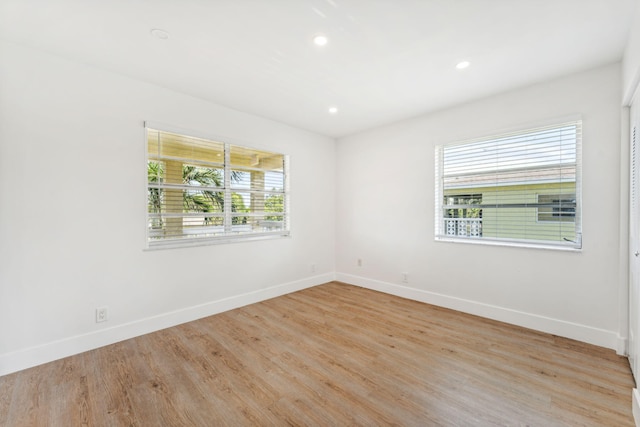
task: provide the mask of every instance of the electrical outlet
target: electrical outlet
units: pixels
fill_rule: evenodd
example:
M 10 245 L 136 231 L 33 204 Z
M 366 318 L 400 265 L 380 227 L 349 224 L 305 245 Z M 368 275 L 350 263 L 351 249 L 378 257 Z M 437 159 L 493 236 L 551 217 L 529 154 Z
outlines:
M 409 281 L 409 277 L 408 273 L 404 272 L 402 273 L 401 274 L 401 279 L 402 283 L 408 283 Z
M 311 264 L 310 265 L 310 271 L 311 273 L 315 273 L 317 268 L 316 269 L 316 265 L 317 264 L 313 263 Z
M 96 323 L 106 322 L 108 319 L 108 314 L 107 307 L 101 307 L 96 309 Z
M 362 267 L 363 263 L 361 258 L 358 258 L 357 261 L 357 265 L 358 267 Z

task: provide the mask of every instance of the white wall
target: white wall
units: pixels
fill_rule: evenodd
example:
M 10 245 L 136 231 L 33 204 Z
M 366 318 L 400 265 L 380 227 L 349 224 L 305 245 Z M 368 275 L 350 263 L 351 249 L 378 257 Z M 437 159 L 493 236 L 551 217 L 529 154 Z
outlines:
M 240 305 L 331 280 L 334 272 L 335 186 L 335 140 L 229 109 L 118 75 L 3 42 L 0 66 L 0 370 L 2 374 Z M 146 179 L 143 124 L 146 119 L 215 135 L 248 145 L 288 153 L 291 158 L 291 239 L 286 239 L 144 252 Z M 95 307 L 108 306 L 109 322 L 95 324 Z M 311 274 L 310 264 L 316 263 L 318 272 Z
M 640 82 L 640 0 L 636 0 L 636 7 L 629 36 L 624 54 L 622 71 L 623 81 L 623 97 L 625 105 L 630 105 L 636 88 Z
M 337 140 L 337 279 L 510 322 L 624 351 L 624 335 L 619 300 L 626 287 L 619 265 L 621 243 L 620 222 L 621 71 L 619 64 L 601 68 L 503 94 Z M 580 113 L 583 119 L 583 250 L 579 253 L 546 250 L 439 242 L 434 242 L 434 147 L 439 144 L 494 134 L 502 130 L 526 127 Z M 400 282 L 402 272 L 409 273 L 409 284 Z M 356 265 L 357 258 L 364 260 L 361 268 Z

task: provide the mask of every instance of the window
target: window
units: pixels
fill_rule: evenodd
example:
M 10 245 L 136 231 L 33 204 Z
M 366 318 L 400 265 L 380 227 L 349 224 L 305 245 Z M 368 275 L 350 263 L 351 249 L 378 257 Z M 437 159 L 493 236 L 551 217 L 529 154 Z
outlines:
M 582 235 L 581 230 L 581 121 L 575 121 L 548 127 L 533 129 L 466 142 L 436 146 L 436 214 L 435 235 L 437 240 L 449 240 L 547 247 L 581 248 Z
M 147 125 L 146 129 L 147 143 L 147 239 L 149 248 L 162 247 L 188 246 L 250 239 L 288 236 L 287 155 L 156 129 Z

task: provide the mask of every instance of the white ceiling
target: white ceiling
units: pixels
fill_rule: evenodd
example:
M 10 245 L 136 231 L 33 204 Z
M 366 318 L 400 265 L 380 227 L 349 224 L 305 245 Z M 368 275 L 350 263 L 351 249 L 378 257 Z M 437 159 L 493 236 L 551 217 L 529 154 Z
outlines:
M 242 111 L 336 138 L 491 94 L 621 60 L 636 0 L 0 0 L 0 38 L 121 73 Z M 330 43 L 321 49 L 311 42 L 316 33 L 327 34 Z M 154 27 L 169 31 L 169 40 L 159 40 L 149 33 Z M 471 67 L 461 71 L 454 67 L 461 59 L 471 61 Z M 328 115 L 328 106 L 338 106 L 339 114 Z

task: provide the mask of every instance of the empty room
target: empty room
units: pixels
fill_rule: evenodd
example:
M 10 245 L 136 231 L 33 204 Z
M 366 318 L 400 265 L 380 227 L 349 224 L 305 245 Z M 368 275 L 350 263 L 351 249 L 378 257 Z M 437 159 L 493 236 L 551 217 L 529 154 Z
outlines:
M 640 426 L 640 397 L 636 385 L 640 359 L 640 0 L 162 0 L 158 1 L 0 0 L 0 426 L 378 426 Z

